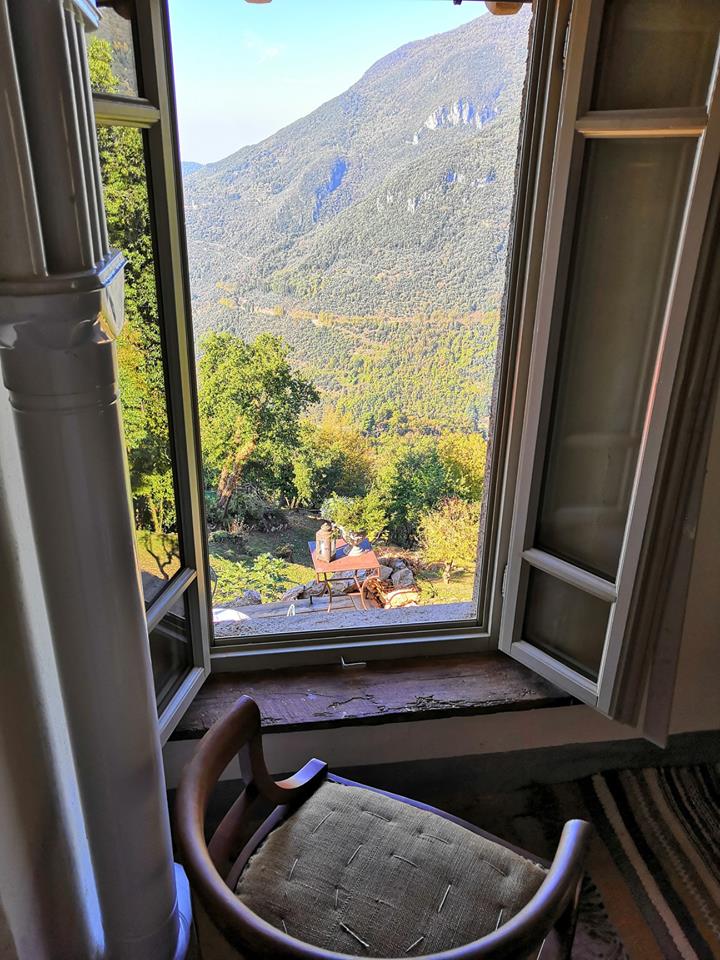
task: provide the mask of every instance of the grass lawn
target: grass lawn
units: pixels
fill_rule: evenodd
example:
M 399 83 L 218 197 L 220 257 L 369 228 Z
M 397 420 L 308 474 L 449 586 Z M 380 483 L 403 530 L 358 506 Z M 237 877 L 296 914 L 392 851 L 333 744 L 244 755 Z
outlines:
M 444 582 L 440 573 L 429 571 L 420 571 L 417 576 L 417 582 L 421 589 L 421 604 L 423 605 L 465 602 L 472 601 L 475 570 L 473 566 L 453 575 L 448 583 Z
M 220 556 L 227 560 L 248 562 L 265 553 L 273 555 L 278 548 L 287 545 L 292 546 L 292 560 L 286 563 L 284 572 L 288 589 L 293 586 L 310 582 L 315 576 L 310 560 L 308 541 L 313 540 L 320 523 L 317 516 L 308 511 L 298 510 L 285 513 L 290 524 L 289 529 L 272 533 L 252 531 L 246 536 L 240 552 L 237 545 L 232 540 L 219 543 L 211 543 L 209 549 L 211 566 L 213 556 Z M 474 568 L 469 568 L 454 574 L 449 583 L 444 582 L 440 573 L 428 570 L 418 573 L 417 582 L 421 589 L 421 605 L 465 602 L 472 599 L 474 582 Z
M 314 572 L 310 560 L 308 541 L 315 539 L 315 534 L 319 526 L 319 521 L 306 511 L 295 511 L 286 513 L 290 524 L 289 529 L 272 533 L 252 531 L 247 535 L 243 549 L 240 553 L 232 541 L 209 545 L 210 562 L 212 566 L 212 556 L 220 556 L 226 559 L 236 561 L 251 561 L 265 553 L 273 555 L 276 549 L 288 544 L 292 546 L 293 559 L 285 564 L 285 576 L 287 580 L 287 588 L 306 583 L 314 579 Z

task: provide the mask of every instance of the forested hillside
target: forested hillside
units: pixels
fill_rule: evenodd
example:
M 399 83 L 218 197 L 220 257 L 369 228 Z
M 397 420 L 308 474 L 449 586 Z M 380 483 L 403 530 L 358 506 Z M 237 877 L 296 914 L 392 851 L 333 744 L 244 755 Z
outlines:
M 351 89 L 265 140 L 210 165 L 183 165 L 194 318 L 198 334 L 221 329 L 251 339 L 262 331 L 281 335 L 289 344 L 291 362 L 319 386 L 324 404 L 351 415 L 362 428 L 378 434 L 391 419 L 397 428 L 405 417 L 421 430 L 446 428 L 476 430 L 487 422 L 507 249 L 529 15 L 499 18 L 485 15 L 457 29 L 400 48 L 373 65 Z

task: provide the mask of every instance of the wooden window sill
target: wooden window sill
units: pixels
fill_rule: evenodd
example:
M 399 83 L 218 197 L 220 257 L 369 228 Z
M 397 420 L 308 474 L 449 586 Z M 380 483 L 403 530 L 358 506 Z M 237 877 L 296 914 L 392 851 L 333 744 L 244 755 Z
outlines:
M 173 740 L 199 739 L 240 695 L 245 694 L 255 699 L 261 709 L 264 730 L 270 733 L 487 714 L 568 705 L 575 702 L 572 698 L 518 663 L 499 653 L 367 662 L 362 668 L 329 665 L 243 673 L 219 673 L 211 675 L 197 695 L 172 735 Z

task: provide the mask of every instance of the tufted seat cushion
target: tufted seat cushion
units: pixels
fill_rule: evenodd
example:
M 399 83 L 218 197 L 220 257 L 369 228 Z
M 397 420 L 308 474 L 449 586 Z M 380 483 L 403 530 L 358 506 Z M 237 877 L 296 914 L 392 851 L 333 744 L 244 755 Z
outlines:
M 265 920 L 299 940 L 336 952 L 377 957 L 403 957 L 438 952 L 468 943 L 496 929 L 524 906 L 534 895 L 546 875 L 544 869 L 510 850 L 437 815 L 362 788 L 326 782 L 286 822 L 273 831 L 249 861 L 239 879 L 236 892 L 244 903 Z

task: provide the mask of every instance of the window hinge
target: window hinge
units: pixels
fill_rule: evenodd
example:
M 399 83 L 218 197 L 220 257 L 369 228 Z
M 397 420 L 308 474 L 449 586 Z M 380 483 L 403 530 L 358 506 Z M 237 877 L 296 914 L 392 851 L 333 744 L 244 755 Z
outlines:
M 508 564 L 506 564 L 503 571 L 501 587 L 501 595 L 504 599 L 506 592 L 507 581 L 508 571 Z
M 562 66 L 563 72 L 565 69 L 569 46 L 571 23 L 571 16 L 567 22 L 563 44 L 562 57 Z

